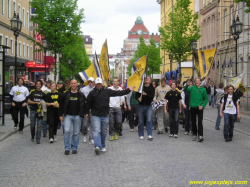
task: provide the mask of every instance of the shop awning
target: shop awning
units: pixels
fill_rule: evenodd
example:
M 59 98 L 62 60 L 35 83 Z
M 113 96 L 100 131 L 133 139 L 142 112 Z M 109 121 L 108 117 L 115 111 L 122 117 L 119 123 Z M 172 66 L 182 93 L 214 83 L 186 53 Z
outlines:
M 49 65 L 55 62 L 55 61 L 54 57 L 50 56 L 46 56 L 46 64 L 50 64 Z M 44 64 L 45 62 L 45 55 L 44 57 Z

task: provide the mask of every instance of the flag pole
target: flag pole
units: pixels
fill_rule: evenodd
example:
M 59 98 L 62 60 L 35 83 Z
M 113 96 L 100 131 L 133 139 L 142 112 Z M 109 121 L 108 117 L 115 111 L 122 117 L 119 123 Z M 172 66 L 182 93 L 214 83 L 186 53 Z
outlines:
M 147 71 L 148 61 L 148 54 L 146 54 L 146 65 L 144 73 L 147 74 L 145 72 Z M 142 91 L 143 93 L 144 83 L 145 79 L 147 75 L 142 75 L 145 76 L 143 80 L 144 80 L 143 83 Z M 141 97 L 139 98 L 142 98 L 142 94 L 141 92 Z

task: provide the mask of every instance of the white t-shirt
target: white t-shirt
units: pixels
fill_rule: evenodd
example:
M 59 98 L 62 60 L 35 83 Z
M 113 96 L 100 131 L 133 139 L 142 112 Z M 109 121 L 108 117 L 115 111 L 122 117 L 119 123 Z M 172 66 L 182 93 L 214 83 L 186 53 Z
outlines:
M 232 114 L 236 114 L 237 109 L 233 102 L 232 97 L 233 96 L 228 94 L 228 96 L 225 107 L 224 113 Z M 222 102 L 224 102 L 224 99 L 222 99 Z M 239 101 L 238 99 L 237 104 Z
M 17 102 L 20 102 L 25 100 L 28 95 L 29 97 L 29 92 L 27 88 L 23 86 L 19 87 L 21 86 L 16 86 L 12 87 L 12 88 L 9 94 L 13 96 L 13 100 Z

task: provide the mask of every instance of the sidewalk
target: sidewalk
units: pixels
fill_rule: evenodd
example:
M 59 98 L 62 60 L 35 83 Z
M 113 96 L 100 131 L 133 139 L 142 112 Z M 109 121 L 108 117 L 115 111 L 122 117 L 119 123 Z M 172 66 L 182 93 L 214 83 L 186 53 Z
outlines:
M 0 142 L 1 142 L 10 136 L 15 133 L 18 133 L 18 129 L 16 130 L 14 130 L 14 123 L 12 119 L 10 114 L 6 114 L 5 117 L 5 125 L 1 126 L 0 127 Z M 30 118 L 27 118 L 25 115 L 24 128 L 25 128 L 30 125 Z
M 241 114 L 241 118 L 240 122 L 235 122 L 234 127 L 235 130 L 241 132 L 245 134 L 250 135 L 250 127 L 249 123 L 250 119 L 250 111 L 242 111 Z M 215 123 L 213 124 L 215 125 L 217 117 L 217 108 L 210 108 L 206 107 L 204 113 L 204 119 Z M 222 118 L 221 121 L 221 125 L 224 125 L 224 118 Z M 223 131 L 223 127 L 220 127 L 221 131 Z

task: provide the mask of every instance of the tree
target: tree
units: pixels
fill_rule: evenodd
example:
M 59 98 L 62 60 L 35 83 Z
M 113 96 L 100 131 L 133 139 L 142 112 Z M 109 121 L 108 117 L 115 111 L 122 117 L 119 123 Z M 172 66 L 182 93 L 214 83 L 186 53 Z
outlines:
M 71 78 L 69 77 L 74 76 L 78 73 L 88 68 L 91 63 L 88 56 L 86 52 L 85 46 L 83 42 L 83 38 L 80 36 L 71 35 L 70 37 L 71 41 L 72 42 L 62 48 L 62 51 L 63 57 L 60 62 L 61 64 L 62 71 L 61 73 L 64 78 Z M 69 59 L 71 59 L 71 64 L 69 64 Z
M 84 19 L 83 9 L 78 10 L 77 4 L 77 0 L 55 0 L 51 1 L 45 0 L 33 0 L 30 4 L 33 10 L 35 7 L 35 12 L 36 16 L 34 16 L 30 19 L 37 25 L 36 31 L 44 37 L 45 37 L 49 43 L 48 50 L 54 54 L 58 53 L 62 53 L 64 47 L 68 45 L 73 45 L 71 39 L 75 36 L 77 39 L 81 34 L 80 28 L 80 24 L 84 22 L 83 17 Z M 67 54 L 62 54 L 66 56 L 69 51 L 63 51 Z M 41 46 L 38 42 L 36 44 Z M 55 71 L 55 75 L 58 73 Z
M 201 37 L 200 32 L 200 28 L 197 24 L 198 14 L 193 14 L 193 11 L 189 9 L 191 2 L 190 0 L 178 0 L 177 2 L 176 0 L 176 4 L 174 7 L 174 11 L 169 13 L 169 20 L 164 27 L 160 27 L 159 29 L 161 36 L 161 45 L 160 43 L 161 48 L 169 54 L 173 53 L 172 54 L 172 60 L 177 60 L 175 61 L 179 62 L 179 68 L 180 66 L 182 61 L 186 61 L 187 59 L 191 54 L 190 48 L 190 44 L 192 40 L 196 40 L 196 41 Z
M 246 13 L 249 13 L 250 11 L 250 0 L 235 0 L 236 3 L 241 3 L 239 2 L 247 3 L 245 5 L 247 8 L 245 10 Z M 244 5 L 243 4 L 243 6 L 244 6 Z
M 148 68 L 151 70 L 147 71 L 147 74 L 159 73 L 160 69 L 161 60 L 160 55 L 160 48 L 156 46 L 154 39 L 151 36 L 150 41 L 150 45 L 146 45 L 144 40 L 141 35 L 139 39 L 140 40 L 140 44 L 139 44 L 137 49 L 135 52 L 133 57 L 130 61 L 130 63 L 128 67 L 128 71 L 127 72 L 128 76 L 131 76 L 131 72 L 133 65 L 134 62 L 138 59 L 147 54 L 148 54 L 148 58 L 147 67 Z

